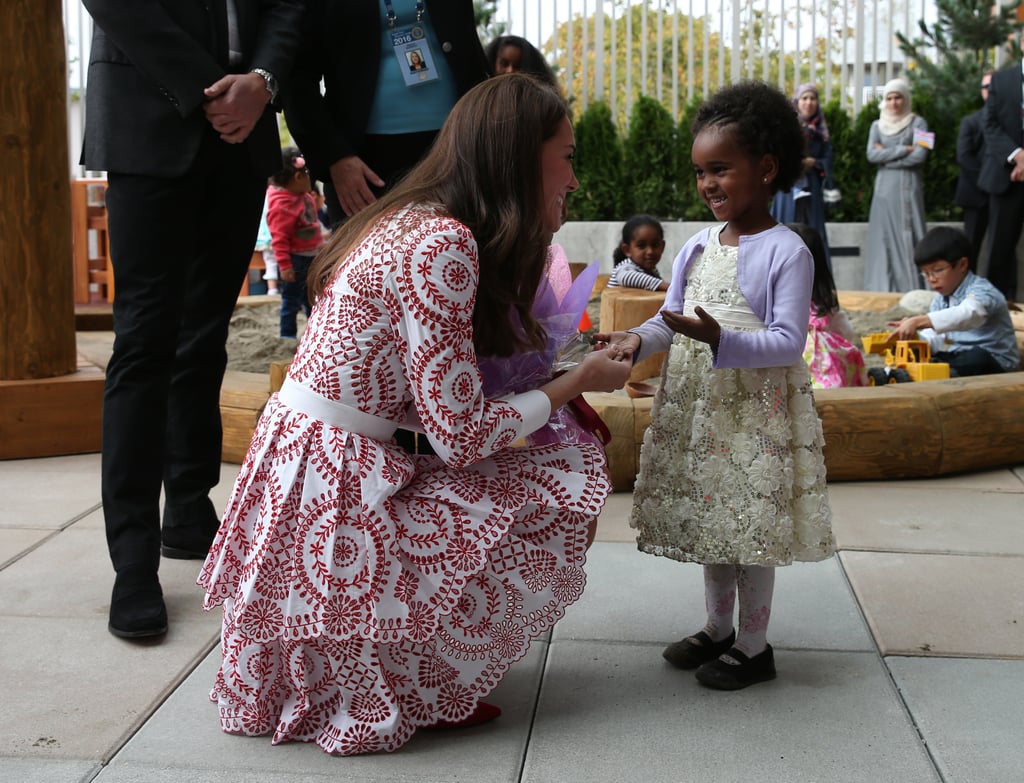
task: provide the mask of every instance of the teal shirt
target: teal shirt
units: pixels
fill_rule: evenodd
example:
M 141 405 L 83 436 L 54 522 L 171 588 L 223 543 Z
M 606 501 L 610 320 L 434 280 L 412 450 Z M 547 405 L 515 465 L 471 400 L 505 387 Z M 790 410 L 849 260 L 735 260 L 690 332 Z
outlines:
M 430 20 L 429 13 L 424 11 L 422 22 L 438 78 L 412 87 L 406 86 L 393 45 L 384 2 L 380 0 L 381 30 L 381 55 L 376 93 L 368 120 L 367 133 L 389 135 L 436 130 L 441 127 L 458 98 L 456 83 Z M 416 0 L 392 0 L 392 5 L 397 15 L 396 28 L 410 25 L 416 21 Z

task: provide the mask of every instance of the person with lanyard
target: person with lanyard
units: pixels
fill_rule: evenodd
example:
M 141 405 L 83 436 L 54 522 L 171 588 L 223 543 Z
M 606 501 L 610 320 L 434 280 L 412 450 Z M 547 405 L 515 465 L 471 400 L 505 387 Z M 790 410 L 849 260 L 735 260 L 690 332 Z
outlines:
M 336 225 L 372 203 L 425 154 L 457 99 L 488 76 L 487 65 L 477 33 L 472 0 L 309 0 L 303 46 L 292 76 L 285 113 L 290 131 L 304 153 L 314 178 L 324 183 L 324 195 L 331 225 Z M 413 51 L 424 67 L 412 70 Z

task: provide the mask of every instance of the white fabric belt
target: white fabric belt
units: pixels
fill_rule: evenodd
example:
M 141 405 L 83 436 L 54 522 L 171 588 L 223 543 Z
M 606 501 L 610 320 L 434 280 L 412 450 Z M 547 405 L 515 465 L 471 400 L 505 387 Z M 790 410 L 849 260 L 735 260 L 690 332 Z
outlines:
M 685 300 L 684 305 L 684 315 L 696 318 L 694 307 L 700 306 L 710 315 L 718 321 L 721 326 L 733 329 L 762 330 L 767 327 L 762 320 L 748 308 L 740 306 L 717 304 L 708 304 L 698 301 Z
M 397 428 L 397 424 L 393 421 L 366 413 L 343 403 L 328 399 L 306 387 L 290 379 L 286 379 L 278 394 L 279 400 L 292 409 L 332 426 L 378 440 L 389 440 Z

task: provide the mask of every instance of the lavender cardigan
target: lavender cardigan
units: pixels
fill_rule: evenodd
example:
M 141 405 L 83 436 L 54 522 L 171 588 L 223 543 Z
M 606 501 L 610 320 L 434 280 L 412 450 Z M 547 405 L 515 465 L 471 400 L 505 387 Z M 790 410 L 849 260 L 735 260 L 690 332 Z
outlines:
M 810 252 L 797 234 L 780 224 L 757 234 L 740 236 L 737 269 L 739 287 L 754 313 L 764 321 L 768 329 L 754 332 L 723 330 L 714 361 L 714 368 L 751 368 L 789 366 L 802 361 L 807 334 L 813 277 L 813 262 Z M 689 269 L 708 243 L 709 233 L 718 227 L 708 227 L 688 240 L 673 262 L 672 277 L 662 310 L 682 312 Z M 668 348 L 675 334 L 658 313 L 640 326 L 630 330 L 643 338 L 637 360 Z

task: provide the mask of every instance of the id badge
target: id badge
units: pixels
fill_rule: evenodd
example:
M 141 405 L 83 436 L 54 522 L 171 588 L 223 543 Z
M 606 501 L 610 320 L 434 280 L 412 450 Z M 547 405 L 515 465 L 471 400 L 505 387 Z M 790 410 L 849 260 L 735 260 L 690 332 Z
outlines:
M 413 87 L 439 78 L 423 25 L 414 24 L 412 25 L 391 30 L 392 43 L 406 86 Z

